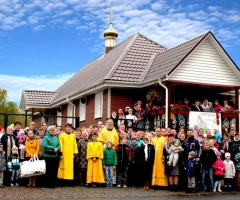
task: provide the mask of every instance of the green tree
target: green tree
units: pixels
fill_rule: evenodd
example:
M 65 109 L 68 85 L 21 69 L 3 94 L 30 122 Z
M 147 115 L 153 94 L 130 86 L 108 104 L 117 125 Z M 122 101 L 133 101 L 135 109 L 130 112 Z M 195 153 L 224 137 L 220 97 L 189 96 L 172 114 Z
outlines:
M 4 118 L 7 116 L 4 114 L 20 114 L 17 104 L 14 102 L 8 101 L 7 89 L 6 91 L 4 88 L 0 88 L 0 125 L 4 125 Z M 13 124 L 14 122 L 19 121 L 23 124 L 25 117 L 24 116 L 16 115 L 9 115 L 8 118 L 7 125 Z

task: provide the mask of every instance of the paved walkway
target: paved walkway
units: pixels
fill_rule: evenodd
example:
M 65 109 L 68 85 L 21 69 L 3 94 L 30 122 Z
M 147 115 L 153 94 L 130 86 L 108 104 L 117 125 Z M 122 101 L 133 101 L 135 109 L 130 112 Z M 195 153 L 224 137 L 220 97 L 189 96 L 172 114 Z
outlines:
M 229 193 L 217 194 L 210 194 L 206 193 L 202 194 L 187 194 L 184 192 L 170 192 L 166 190 L 154 190 L 152 189 L 148 191 L 144 190 L 140 188 L 114 188 L 110 189 L 106 188 L 95 188 L 73 187 L 60 187 L 55 189 L 41 188 L 32 188 L 20 187 L 16 188 L 6 187 L 4 188 L 0 188 L 0 199 L 18 199 L 16 200 L 23 199 L 42 199 L 49 200 L 47 199 L 70 200 L 76 199 L 93 200 L 104 200 L 102 199 L 111 200 L 122 200 L 123 198 L 126 200 L 156 200 L 160 198 L 164 200 L 175 199 L 177 195 L 179 198 L 184 197 L 184 199 L 187 197 L 190 199 L 198 197 L 201 199 L 207 195 L 210 198 L 215 198 L 215 200 L 217 195 L 223 200 L 228 200 L 230 199 L 222 199 L 222 197 L 231 197 L 235 200 L 236 195 L 239 200 L 240 193 L 234 192 L 230 194 Z

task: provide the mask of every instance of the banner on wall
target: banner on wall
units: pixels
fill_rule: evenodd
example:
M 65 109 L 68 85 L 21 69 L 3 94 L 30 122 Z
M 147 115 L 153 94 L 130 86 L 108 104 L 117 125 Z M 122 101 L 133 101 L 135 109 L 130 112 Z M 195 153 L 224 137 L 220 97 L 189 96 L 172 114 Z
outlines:
M 219 124 L 217 124 L 216 113 L 208 112 L 198 112 L 190 111 L 189 116 L 189 127 L 193 128 L 196 124 L 198 127 L 198 128 L 202 128 L 204 131 L 204 133 L 206 133 L 206 129 L 210 129 L 212 131 L 212 135 L 214 131 L 212 130 L 216 129 L 220 130 L 221 133 L 221 116 L 219 113 Z

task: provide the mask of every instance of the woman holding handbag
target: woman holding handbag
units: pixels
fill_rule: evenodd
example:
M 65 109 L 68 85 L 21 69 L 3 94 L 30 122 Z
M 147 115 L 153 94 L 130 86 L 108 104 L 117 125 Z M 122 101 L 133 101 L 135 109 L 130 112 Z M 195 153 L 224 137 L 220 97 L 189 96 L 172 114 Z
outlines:
M 34 159 L 34 155 L 35 156 L 37 157 L 40 152 L 40 143 L 39 139 L 34 136 L 34 132 L 31 130 L 30 129 L 27 133 L 28 137 L 25 142 L 25 148 L 26 152 L 25 159 L 28 160 L 31 158 Z M 27 187 L 32 187 L 30 186 L 36 187 L 36 176 L 31 176 L 33 177 L 29 177 L 29 185 L 28 183 Z
M 54 189 L 55 187 L 58 169 L 58 152 L 60 148 L 60 144 L 57 137 L 54 134 L 55 130 L 54 126 L 49 126 L 47 130 L 46 136 L 44 137 L 43 142 L 43 147 L 44 151 L 43 156 L 46 163 L 46 179 L 47 187 L 50 188 Z

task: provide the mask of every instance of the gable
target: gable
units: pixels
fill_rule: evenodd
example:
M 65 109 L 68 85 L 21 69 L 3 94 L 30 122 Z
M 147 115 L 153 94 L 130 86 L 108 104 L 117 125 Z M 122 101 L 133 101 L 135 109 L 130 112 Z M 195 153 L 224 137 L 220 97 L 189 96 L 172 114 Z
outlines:
M 210 32 L 206 32 L 196 37 L 178 45 L 158 54 L 155 58 L 150 68 L 144 81 L 156 80 L 160 77 L 164 77 L 167 74 L 171 73 L 171 71 L 181 63 L 181 62 L 206 36 L 210 34 Z
M 236 67 L 233 62 L 227 62 L 230 60 L 227 56 L 225 52 L 223 52 L 220 45 L 215 45 L 218 43 L 212 39 L 214 38 L 211 35 L 205 39 L 202 43 L 198 45 L 195 49 L 169 76 L 168 80 L 177 80 L 186 82 L 205 83 L 221 85 L 225 85 L 240 86 L 240 76 L 239 71 Z

